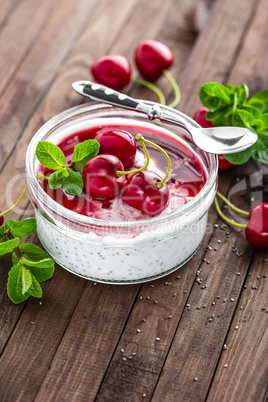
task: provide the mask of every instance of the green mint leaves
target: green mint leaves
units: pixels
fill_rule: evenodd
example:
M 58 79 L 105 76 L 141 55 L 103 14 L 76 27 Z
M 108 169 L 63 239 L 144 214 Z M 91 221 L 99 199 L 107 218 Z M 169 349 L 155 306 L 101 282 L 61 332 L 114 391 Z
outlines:
M 8 253 L 12 253 L 12 262 L 13 266 L 9 272 L 9 275 L 7 287 L 8 295 L 15 304 L 23 302 L 31 296 L 38 297 L 38 298 L 42 297 L 42 290 L 39 284 L 40 283 L 52 277 L 54 270 L 54 261 L 50 258 L 48 254 L 39 247 L 33 244 L 28 243 L 20 244 L 20 239 L 35 232 L 37 226 L 35 218 L 28 218 L 18 222 L 11 220 L 7 220 L 4 226 L 0 226 L 0 257 Z
M 238 153 L 225 155 L 225 158 L 232 163 L 237 164 L 242 164 L 248 161 L 251 157 L 260 162 L 268 164 L 268 89 L 258 92 L 248 100 L 249 92 L 248 88 L 244 83 L 237 86 L 229 85 L 225 86 L 221 84 L 213 82 L 209 82 L 201 86 L 199 96 L 203 105 L 209 109 L 206 116 L 208 120 L 212 121 L 214 126 L 232 126 L 245 127 L 254 130 L 258 135 L 258 140 L 253 146 L 246 150 Z
M 94 140 L 87 140 L 81 143 L 76 145 L 74 148 L 74 154 L 72 159 L 72 163 L 74 163 L 75 170 L 82 170 L 87 161 L 88 161 L 97 155 L 99 150 L 99 144 L 96 140 L 92 139 Z
M 39 180 L 48 179 L 49 187 L 52 189 L 56 189 L 62 187 L 65 192 L 71 195 L 80 195 L 83 190 L 83 180 L 81 175 L 78 171 L 82 170 L 87 161 L 97 155 L 99 150 L 99 143 L 95 139 L 87 140 L 74 146 L 74 154 L 72 158 L 71 164 L 67 167 L 64 154 L 58 146 L 46 141 L 39 141 L 36 148 L 36 156 L 40 163 L 45 167 L 51 170 L 56 170 L 48 178 L 44 176 L 41 178 L 39 174 Z

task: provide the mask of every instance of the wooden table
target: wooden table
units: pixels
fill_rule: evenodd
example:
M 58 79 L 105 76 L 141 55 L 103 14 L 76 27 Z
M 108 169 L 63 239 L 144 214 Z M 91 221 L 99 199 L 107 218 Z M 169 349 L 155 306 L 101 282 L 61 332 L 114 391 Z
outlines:
M 15 305 L 7 297 L 6 286 L 11 256 L 1 258 L 0 309 L 0 401 L 7 401 L 155 401 L 267 401 L 268 279 L 267 249 L 257 249 L 248 243 L 243 233 L 232 227 L 225 227 L 212 206 L 210 211 L 207 234 L 196 256 L 177 272 L 156 281 L 139 285 L 117 286 L 98 284 L 77 277 L 58 266 L 53 278 L 42 285 L 43 297 Z M 200 85 L 209 81 L 237 84 L 246 82 L 252 94 L 268 86 L 268 29 L 267 20 L 268 0 L 216 0 L 207 4 L 197 0 L 76 0 L 49 0 L 38 2 L 34 0 L 2 0 L 0 10 L 0 108 L 1 142 L 0 153 L 1 183 L 1 211 L 19 197 L 24 185 L 24 160 L 28 143 L 38 128 L 55 114 L 82 102 L 82 98 L 71 90 L 71 82 L 81 79 L 92 79 L 88 68 L 97 57 L 110 53 L 122 53 L 132 61 L 133 50 L 140 40 L 150 38 L 161 40 L 170 46 L 176 57 L 172 72 L 178 81 L 182 92 L 181 110 L 191 116 L 200 105 L 198 94 Z M 267 189 L 256 187 L 255 179 L 267 174 L 267 167 L 252 162 L 219 174 L 219 190 L 248 209 L 260 201 L 268 202 Z M 143 87 L 131 84 L 127 92 L 136 97 L 155 100 L 155 95 Z M 21 219 L 33 213 L 26 197 L 10 218 Z M 172 91 L 165 78 L 158 81 L 169 102 L 173 97 Z M 33 235 L 30 240 L 39 242 Z M 197 282 L 202 277 L 202 286 Z M 237 183 L 243 183 L 239 190 Z

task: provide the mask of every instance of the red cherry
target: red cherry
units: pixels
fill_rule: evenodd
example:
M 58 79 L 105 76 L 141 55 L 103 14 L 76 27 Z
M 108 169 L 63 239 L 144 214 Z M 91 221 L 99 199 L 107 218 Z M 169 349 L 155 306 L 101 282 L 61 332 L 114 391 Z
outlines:
M 226 159 L 225 159 L 224 155 L 218 155 L 219 169 L 220 170 L 227 170 L 235 166 L 235 165 L 230 162 Z
M 136 66 L 141 75 L 146 79 L 150 81 L 154 81 L 158 79 L 162 75 L 163 71 L 167 69 L 172 65 L 174 58 L 172 51 L 164 43 L 154 40 L 144 40 L 136 47 L 134 57 Z
M 115 171 L 124 171 L 124 167 L 121 161 L 114 155 L 110 155 L 102 154 L 103 155 L 98 155 L 87 162 L 84 167 L 83 172 L 84 188 L 85 192 L 91 196 L 92 198 L 104 200 L 116 197 L 120 192 L 122 188 L 126 181 L 125 176 L 118 178 Z
M 208 110 L 206 107 L 200 107 L 196 112 L 193 118 L 201 127 L 205 128 L 209 128 L 214 127 L 214 126 L 211 121 L 207 120 L 206 117 Z M 229 169 L 235 165 L 228 161 L 227 161 L 223 155 L 218 155 L 219 169 L 220 170 L 225 170 Z
M 208 111 L 209 110 L 205 107 L 200 107 L 195 113 L 193 118 L 201 127 L 205 128 L 214 127 L 214 126 L 211 121 L 210 121 L 206 119 L 206 115 Z
M 1 227 L 4 223 L 4 216 L 1 216 L 0 219 L 0 225 Z M 1 214 L 1 210 L 0 212 Z
M 246 237 L 249 242 L 256 246 L 261 247 L 268 247 L 268 203 L 262 203 L 255 206 L 250 212 L 249 217 L 249 221 L 245 230 Z
M 151 216 L 158 214 L 166 207 L 169 199 L 169 190 L 166 181 L 161 189 L 157 189 L 157 183 L 162 180 L 159 175 L 154 172 L 145 170 L 130 176 L 123 190 L 123 199 L 127 204 L 144 213 Z
M 125 168 L 131 167 L 134 163 L 135 158 L 136 154 L 136 142 L 134 138 L 131 134 L 126 131 L 122 130 L 109 130 L 98 133 L 95 138 L 100 144 L 99 154 L 109 154 L 117 156 L 123 164 Z
M 94 62 L 91 68 L 91 72 L 94 78 L 97 82 L 101 84 L 109 87 L 115 90 L 120 90 L 129 84 L 131 77 L 131 67 L 129 62 L 124 56 L 120 55 L 107 55 L 99 58 Z

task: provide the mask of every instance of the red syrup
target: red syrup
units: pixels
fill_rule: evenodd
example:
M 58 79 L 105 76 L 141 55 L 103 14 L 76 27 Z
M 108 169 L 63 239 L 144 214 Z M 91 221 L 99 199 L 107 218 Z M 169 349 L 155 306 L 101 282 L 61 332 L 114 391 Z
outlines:
M 163 131 L 159 128 L 144 127 L 125 124 L 111 125 L 97 126 L 77 131 L 69 135 L 57 144 L 61 149 L 65 155 L 67 164 L 71 162 L 75 145 L 89 139 L 93 139 L 99 134 L 107 130 L 126 130 L 134 136 L 140 134 L 148 140 L 156 143 L 166 151 L 171 160 L 171 173 L 167 182 L 169 189 L 169 201 L 167 206 L 160 214 L 167 214 L 176 211 L 196 196 L 204 185 L 207 179 L 207 172 L 200 158 L 188 145 L 183 143 L 179 138 L 174 135 L 169 135 L 167 131 Z M 123 200 L 121 195 L 111 199 L 105 200 L 94 199 L 84 192 L 79 196 L 72 196 L 65 193 L 61 188 L 54 190 L 50 189 L 48 185 L 48 181 L 44 180 L 40 185 L 48 195 L 61 205 L 73 211 L 83 215 L 98 219 L 114 221 L 132 221 L 144 219 L 148 219 L 149 216 L 127 204 Z M 150 163 L 147 169 L 153 171 L 164 178 L 167 170 L 167 161 L 164 155 L 151 146 L 147 146 L 150 156 Z M 143 151 L 141 145 L 137 143 L 137 149 L 136 158 L 134 164 L 125 170 L 131 170 L 141 168 L 145 163 L 145 156 Z M 51 174 L 50 170 L 40 165 L 37 173 L 41 173 L 47 176 Z

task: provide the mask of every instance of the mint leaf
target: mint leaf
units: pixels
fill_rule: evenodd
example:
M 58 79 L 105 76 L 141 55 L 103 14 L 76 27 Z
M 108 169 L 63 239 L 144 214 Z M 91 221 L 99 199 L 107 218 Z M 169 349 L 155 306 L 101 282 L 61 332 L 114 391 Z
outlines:
M 66 163 L 64 154 L 59 147 L 47 141 L 39 141 L 36 148 L 36 156 L 40 163 L 44 166 L 50 169 L 56 170 L 59 167 L 65 167 Z
M 15 237 L 23 237 L 27 236 L 36 231 L 37 227 L 36 220 L 35 218 L 27 218 L 27 219 L 20 221 L 7 220 L 5 224 L 6 228 L 10 230 L 14 238 Z
M 0 243 L 4 242 L 4 241 L 8 240 L 6 233 L 6 229 L 5 224 L 4 226 L 0 226 Z
M 253 159 L 259 162 L 266 164 L 268 164 L 268 154 L 267 150 L 265 151 L 256 151 L 254 148 L 252 151 L 252 155 Z
M 17 304 L 22 302 L 28 299 L 31 295 L 35 297 L 42 297 L 42 290 L 40 286 L 35 277 L 31 274 L 30 270 L 20 265 L 20 263 L 15 264 L 9 272 L 9 276 L 8 280 L 7 289 L 8 295 L 13 302 Z
M 45 281 L 53 276 L 54 270 L 54 262 L 49 256 L 46 252 L 39 247 L 33 244 L 27 243 L 19 245 L 19 249 L 21 254 L 23 258 L 19 261 L 23 264 L 27 266 L 30 270 L 32 274 L 39 282 Z
M 22 280 L 22 294 L 25 294 L 29 289 L 32 283 L 32 276 L 30 270 L 22 266 L 21 270 L 22 274 L 21 278 Z
M 223 85 L 218 83 L 212 82 L 205 84 L 201 86 L 199 94 L 200 99 L 203 105 L 207 107 L 208 109 L 215 110 L 221 107 L 229 105 L 233 103 L 231 95 L 235 93 L 234 92 L 233 87 L 229 86 L 230 87 L 226 87 Z
M 61 172 L 55 171 L 49 176 L 48 183 L 50 188 L 52 189 L 56 189 L 61 187 L 63 183 L 64 179 L 62 176 Z
M 18 257 L 17 256 L 15 252 L 13 252 L 12 255 L 12 261 L 13 265 L 17 265 L 15 264 L 19 263 Z
M 268 112 L 268 89 L 265 89 L 255 94 L 248 100 L 248 104 L 257 108 L 262 112 L 264 113 Z
M 94 139 L 90 139 L 78 144 L 74 147 L 74 154 L 71 162 L 74 163 L 74 166 L 76 170 L 82 170 L 87 161 L 88 161 L 97 155 L 99 150 L 99 142 Z
M 63 186 L 62 186 L 64 190 L 67 193 L 71 195 L 79 195 L 82 193 L 83 189 L 83 180 L 82 176 L 78 172 L 74 172 L 72 169 L 68 168 L 67 167 L 67 171 L 69 172 L 69 177 L 65 178 L 63 182 Z
M 20 241 L 20 239 L 18 237 L 13 239 L 4 241 L 5 242 L 0 243 L 0 255 L 2 256 L 7 253 L 12 252 L 13 252 L 14 248 L 18 246 Z
M 249 90 L 247 86 L 247 85 L 242 83 L 242 84 L 239 85 L 234 87 L 234 90 L 237 95 L 237 105 L 238 107 L 242 107 L 246 102 L 249 95 Z
M 223 156 L 230 162 L 234 164 L 240 165 L 245 163 L 249 160 L 252 155 L 252 147 L 250 148 L 245 150 L 237 153 L 229 154 Z

